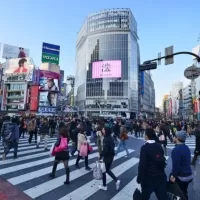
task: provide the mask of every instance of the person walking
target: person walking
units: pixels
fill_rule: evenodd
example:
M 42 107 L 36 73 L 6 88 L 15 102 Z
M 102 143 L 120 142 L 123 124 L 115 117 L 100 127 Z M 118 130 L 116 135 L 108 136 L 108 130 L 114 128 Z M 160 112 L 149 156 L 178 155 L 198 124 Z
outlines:
M 40 126 L 39 127 L 39 136 L 38 134 L 39 139 L 38 139 L 36 148 L 39 148 L 39 146 L 42 140 L 44 139 L 44 150 L 47 151 L 48 149 L 48 144 L 49 132 L 49 128 L 48 121 L 45 117 L 41 122 Z
M 8 153 L 9 153 L 10 149 L 14 148 L 14 157 L 12 158 L 16 159 L 17 157 L 18 146 L 19 138 L 19 127 L 17 123 L 17 118 L 12 118 L 11 122 L 10 122 L 6 124 L 6 128 L 5 128 L 3 136 L 5 145 L 4 146 L 4 152 L 2 158 L 2 160 L 5 160 Z
M 63 139 L 67 140 L 67 145 L 65 150 L 61 151 L 56 153 L 54 162 L 52 170 L 52 173 L 50 175 L 51 178 L 55 178 L 56 168 L 57 170 L 57 165 L 61 162 L 63 162 L 65 168 L 66 176 L 66 182 L 65 180 L 64 184 L 69 184 L 70 182 L 70 171 L 69 164 L 68 166 L 70 156 L 69 155 L 69 151 L 68 146 L 70 139 L 69 134 L 67 128 L 63 127 L 65 128 L 61 128 L 59 132 L 59 136 L 55 144 L 55 147 L 59 147 L 61 143 L 61 139 L 62 141 Z
M 174 138 L 174 142 L 176 145 L 174 148 L 171 153 L 172 163 L 172 169 L 170 177 L 170 181 L 174 183 L 175 182 L 178 184 L 183 193 L 186 198 L 187 200 L 188 198 L 188 192 L 187 192 L 189 184 L 190 183 L 192 182 L 193 178 L 192 170 L 190 165 L 191 163 L 191 153 L 189 148 L 185 143 L 186 137 L 187 139 L 187 135 L 186 131 L 182 130 L 176 133 L 176 138 Z
M 106 172 L 105 172 L 101 175 L 103 176 L 102 179 L 103 185 L 99 185 L 99 189 L 107 191 L 106 178 L 106 173 L 115 181 L 116 185 L 116 190 L 120 190 L 119 189 L 121 181 L 116 177 L 110 169 L 114 159 L 115 151 L 114 152 L 115 145 L 114 141 L 111 135 L 112 132 L 110 128 L 108 127 L 104 127 L 102 131 L 104 135 L 103 145 L 103 149 L 100 155 L 100 160 L 103 159 L 103 161 L 105 164 Z
M 145 137 L 146 143 L 141 147 L 140 154 L 140 159 L 138 169 L 137 183 L 142 185 L 141 186 L 142 192 L 142 196 L 141 200 L 149 200 L 151 195 L 154 191 L 158 200 L 168 200 L 167 195 L 167 190 L 166 185 L 167 181 L 167 177 L 165 173 L 166 160 L 164 156 L 164 152 L 160 144 L 154 141 L 155 135 L 154 130 L 151 128 L 147 128 L 145 132 Z
M 96 134 L 97 136 L 97 141 L 98 151 L 100 155 L 103 149 L 103 143 L 104 135 L 103 134 L 100 126 L 98 126 Z
M 126 154 L 126 157 L 129 158 L 129 152 L 126 145 L 126 141 L 128 140 L 128 136 L 126 128 L 123 126 L 120 128 L 120 133 L 121 131 L 120 136 L 120 141 L 117 148 L 116 152 L 116 156 L 118 154 L 122 147 L 123 147 L 123 148 L 126 152 L 127 156 Z
M 33 135 L 35 135 L 35 143 L 37 143 L 37 136 L 35 131 L 36 129 L 36 124 L 37 126 L 36 121 L 34 116 L 31 116 L 31 119 L 28 124 L 29 139 L 28 142 L 29 140 L 29 144 L 31 144 Z
M 88 147 L 87 137 L 84 131 L 83 127 L 80 127 L 80 131 L 79 129 L 80 132 L 78 134 L 78 139 L 77 143 L 78 143 L 77 147 L 78 151 L 78 155 L 76 161 L 76 165 L 75 163 L 76 168 L 80 169 L 78 168 L 80 168 L 79 166 L 79 162 L 82 157 L 80 154 L 80 149 L 82 145 L 87 144 Z M 85 169 L 87 170 L 91 170 L 91 169 L 88 165 L 88 160 L 89 148 L 87 151 L 87 154 L 84 159 L 85 159 Z
M 200 121 L 194 131 L 195 139 L 195 147 L 194 156 L 192 160 L 192 163 L 190 164 L 195 165 L 196 161 L 198 157 L 199 155 L 200 157 Z

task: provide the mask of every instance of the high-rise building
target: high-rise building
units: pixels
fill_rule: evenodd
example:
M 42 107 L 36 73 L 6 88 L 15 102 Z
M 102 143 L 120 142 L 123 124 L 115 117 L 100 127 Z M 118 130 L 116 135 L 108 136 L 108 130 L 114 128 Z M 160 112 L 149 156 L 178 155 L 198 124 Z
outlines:
M 76 104 L 79 107 L 80 111 L 85 111 L 94 115 L 103 112 L 111 113 L 128 112 L 135 116 L 138 112 L 138 75 L 139 55 L 139 51 L 137 31 L 137 23 L 130 9 L 110 9 L 91 14 L 87 17 L 77 37 L 76 54 L 75 92 Z
M 147 71 L 140 73 L 140 82 L 139 87 L 141 92 L 140 93 L 140 115 L 144 116 L 149 119 L 153 118 L 155 114 L 155 92 L 154 83 L 151 76 L 150 72 L 145 72 Z
M 183 87 L 183 82 L 180 81 L 175 83 L 172 85 L 171 95 L 172 107 L 172 114 L 173 118 L 174 118 L 178 117 L 179 105 L 179 101 L 178 96 L 179 98 L 179 92 Z
M 190 115 L 194 114 L 193 113 L 192 100 L 192 91 L 191 84 L 189 84 L 189 85 L 183 88 L 183 117 L 184 119 L 188 119 Z

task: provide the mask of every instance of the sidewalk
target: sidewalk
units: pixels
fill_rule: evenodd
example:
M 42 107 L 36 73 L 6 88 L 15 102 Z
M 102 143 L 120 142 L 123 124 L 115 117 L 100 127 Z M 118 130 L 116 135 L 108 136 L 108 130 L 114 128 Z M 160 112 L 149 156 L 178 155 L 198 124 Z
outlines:
M 1 176 L 0 179 L 0 200 L 31 200 L 31 198 L 29 197 L 16 187 L 12 185 L 4 179 Z
M 193 183 L 194 197 L 193 199 L 196 200 L 200 200 L 200 164 L 197 163 L 195 167 L 194 168 L 194 176 Z

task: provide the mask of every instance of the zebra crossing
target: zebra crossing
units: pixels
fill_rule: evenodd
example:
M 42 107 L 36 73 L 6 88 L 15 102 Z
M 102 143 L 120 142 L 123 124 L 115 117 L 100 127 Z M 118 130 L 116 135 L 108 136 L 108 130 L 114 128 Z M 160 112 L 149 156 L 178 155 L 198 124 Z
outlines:
M 188 137 L 185 142 L 186 145 L 191 149 L 195 149 L 195 136 L 190 136 L 192 137 Z M 171 142 L 168 137 L 167 142 L 167 148 L 169 149 L 173 149 L 175 145 L 176 144 L 172 143 Z M 143 140 L 144 141 L 145 140 L 144 137 L 137 137 L 137 138 L 133 135 L 129 135 L 129 137 L 132 137 L 136 139 Z
M 99 200 L 97 199 L 111 200 L 132 199 L 133 192 L 135 189 L 140 187 L 136 182 L 139 158 L 138 159 L 138 154 L 134 149 L 129 149 L 130 159 L 125 158 L 126 152 L 124 151 L 115 156 L 112 169 L 113 173 L 121 180 L 121 186 L 119 191 L 116 191 L 115 184 L 108 175 L 107 178 L 108 191 L 100 191 L 97 185 L 102 184 L 102 181 L 93 180 L 92 171 L 85 171 L 84 160 L 80 160 L 80 169 L 75 168 L 76 157 L 71 157 L 69 162 L 70 172 L 70 185 L 64 185 L 63 183 L 66 177 L 64 167 L 62 163 L 58 165 L 56 173 L 56 178 L 52 179 L 48 176 L 51 173 L 54 157 L 50 157 L 49 152 L 44 152 L 44 144 L 41 144 L 38 150 L 35 143 L 29 144 L 28 142 L 28 138 L 24 138 L 19 140 L 18 155 L 18 159 L 13 159 L 13 150 L 10 151 L 5 161 L 0 161 L 0 176 L 4 177 L 9 182 L 20 189 L 26 194 L 33 199 L 42 200 L 52 199 L 53 200 Z M 93 143 L 89 143 L 93 148 L 93 152 L 88 157 L 90 168 L 94 167 L 99 155 L 97 150 L 97 146 Z M 56 138 L 49 138 L 48 143 L 49 148 L 56 140 Z M 0 150 L 0 156 L 3 152 L 3 148 L 1 145 Z M 70 142 L 69 147 L 73 146 Z
M 190 136 L 192 137 L 188 137 L 185 142 L 186 145 L 191 149 L 195 149 L 195 136 Z M 176 144 L 171 143 L 169 139 L 168 138 L 167 145 L 168 150 L 169 149 L 173 149 L 175 145 Z

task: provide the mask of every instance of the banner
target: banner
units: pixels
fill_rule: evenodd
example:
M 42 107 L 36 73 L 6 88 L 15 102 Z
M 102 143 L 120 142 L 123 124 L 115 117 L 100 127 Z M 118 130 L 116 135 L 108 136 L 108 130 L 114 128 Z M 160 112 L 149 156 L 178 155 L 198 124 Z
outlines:
M 46 91 L 55 91 L 59 92 L 60 90 L 60 86 L 59 82 L 60 84 L 59 78 L 60 80 L 60 74 L 53 72 L 46 71 L 40 70 L 40 79 L 39 83 L 40 85 L 39 90 Z
M 64 96 L 64 70 L 60 70 L 60 77 L 61 91 L 61 96 Z
M 58 65 L 59 63 L 59 62 L 60 46 L 47 43 L 43 43 L 42 48 L 42 63 L 53 63 Z
M 32 81 L 33 79 L 33 74 L 34 66 L 33 62 L 31 58 L 19 58 L 15 59 L 11 59 L 7 60 L 6 65 L 6 69 L 5 67 L 4 74 L 6 75 L 7 79 L 14 79 L 15 81 L 17 80 L 21 81 L 20 80 Z
M 6 59 L 20 58 L 29 57 L 29 49 L 22 47 L 14 46 L 6 44 L 4 44 L 3 47 L 3 52 L 2 57 Z
M 110 61 L 103 61 L 93 62 L 92 67 L 92 78 L 121 78 L 121 60 L 112 60 Z
M 31 88 L 30 104 L 30 111 L 37 111 L 38 109 L 39 94 L 39 86 L 35 85 L 34 84 Z

